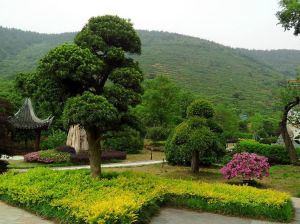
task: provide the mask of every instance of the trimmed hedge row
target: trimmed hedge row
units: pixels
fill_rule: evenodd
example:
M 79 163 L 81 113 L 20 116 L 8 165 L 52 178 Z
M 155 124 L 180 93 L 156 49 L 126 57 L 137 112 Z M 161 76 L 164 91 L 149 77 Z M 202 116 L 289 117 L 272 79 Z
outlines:
M 26 162 L 33 162 L 49 164 L 52 163 L 58 163 L 71 162 L 77 164 L 89 164 L 89 158 L 88 151 L 83 151 L 77 154 L 73 153 L 73 148 L 68 146 L 62 146 L 64 147 L 60 147 L 55 150 L 44 150 L 36 152 L 32 152 L 27 154 L 23 157 Z M 113 150 L 102 151 L 101 159 L 104 161 L 113 160 L 125 160 L 127 156 L 126 152 L 122 152 Z
M 24 155 L 24 161 L 27 162 L 33 162 L 49 164 L 51 163 L 55 163 L 70 162 L 70 153 L 64 152 L 59 152 L 55 150 L 42 150 L 42 151 L 27 153 L 29 154 Z
M 268 158 L 270 164 L 290 164 L 290 161 L 288 153 L 285 147 L 286 146 L 274 144 L 272 145 L 259 143 L 254 140 L 241 140 L 236 146 L 234 149 L 234 153 L 240 152 L 244 152 L 255 153 L 264 156 Z M 300 150 L 299 148 L 295 150 L 297 150 L 297 153 L 300 157 Z
M 102 180 L 91 179 L 89 171 L 85 170 L 61 171 L 55 171 L 43 168 L 36 168 L 24 173 L 17 174 L 12 172 L 0 175 L 0 199 L 36 212 L 43 216 L 67 223 L 147 223 L 162 204 L 166 204 L 226 214 L 235 215 L 279 221 L 292 221 L 294 213 L 289 194 L 270 190 L 263 190 L 245 186 L 237 186 L 217 183 L 211 184 L 195 181 L 173 180 L 144 174 L 128 172 L 116 173 L 112 172 L 103 174 Z

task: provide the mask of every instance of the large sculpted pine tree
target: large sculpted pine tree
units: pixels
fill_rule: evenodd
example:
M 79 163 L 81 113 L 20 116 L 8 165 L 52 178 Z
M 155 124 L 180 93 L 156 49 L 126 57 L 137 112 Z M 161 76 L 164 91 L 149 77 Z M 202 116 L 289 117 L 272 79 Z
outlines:
M 123 128 L 134 127 L 138 128 L 138 124 L 137 120 L 130 112 L 130 108 L 135 106 L 140 103 L 143 90 L 141 84 L 143 80 L 143 75 L 137 63 L 128 55 L 141 53 L 141 43 L 139 38 L 130 21 L 114 16 L 92 17 L 83 28 L 76 36 L 74 40 L 75 44 L 65 44 L 53 49 L 41 60 L 36 73 L 28 75 L 26 80 L 26 76 L 18 77 L 17 84 L 22 89 L 31 94 L 39 104 L 41 111 L 51 111 L 54 115 L 59 116 L 63 113 L 62 120 L 66 126 L 73 124 L 79 124 L 86 128 L 89 145 L 89 151 L 92 176 L 99 177 L 101 173 L 101 145 L 106 138 L 109 131 L 119 131 Z M 34 80 L 36 89 L 34 90 L 26 85 L 27 80 Z

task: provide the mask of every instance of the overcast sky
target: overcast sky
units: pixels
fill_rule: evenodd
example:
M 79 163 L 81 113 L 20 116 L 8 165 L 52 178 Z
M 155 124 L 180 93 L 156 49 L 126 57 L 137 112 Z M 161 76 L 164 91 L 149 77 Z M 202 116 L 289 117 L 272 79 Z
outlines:
M 281 26 L 277 25 L 278 21 L 275 15 L 279 8 L 278 4 L 278 0 L 147 0 L 47 0 L 0 0 L 0 26 L 19 28 L 23 30 L 35 31 L 45 33 L 57 33 L 73 31 L 79 31 L 90 17 L 109 14 L 131 19 L 136 29 L 155 30 L 173 32 L 194 36 L 214 41 L 228 46 L 255 49 L 300 49 L 300 37 L 295 37 L 291 32 L 285 32 Z

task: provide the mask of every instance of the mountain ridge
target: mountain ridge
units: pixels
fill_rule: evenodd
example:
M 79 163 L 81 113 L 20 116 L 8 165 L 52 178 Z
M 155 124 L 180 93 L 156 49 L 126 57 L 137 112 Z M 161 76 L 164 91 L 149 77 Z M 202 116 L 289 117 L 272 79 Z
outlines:
M 283 56 L 277 54 L 275 58 L 264 52 L 260 52 L 243 49 L 237 49 L 229 47 L 207 40 L 196 37 L 161 31 L 155 31 L 137 30 L 142 42 L 142 54 L 139 56 L 131 56 L 139 61 L 142 68 L 145 73 L 147 78 L 152 78 L 157 74 L 164 74 L 168 76 L 180 86 L 207 98 L 215 102 L 221 102 L 230 105 L 240 111 L 253 112 L 267 108 L 272 111 L 276 105 L 274 98 L 278 93 L 278 89 L 286 79 L 295 76 L 298 56 L 300 61 L 300 51 L 295 51 L 293 56 L 294 60 L 289 64 L 286 54 L 290 51 L 285 49 Z M 5 77 L 13 78 L 16 73 L 23 72 L 33 71 L 37 65 L 37 61 L 52 48 L 65 42 L 72 42 L 76 33 L 72 32 L 57 34 L 44 34 L 16 29 L 0 27 L 0 76 Z

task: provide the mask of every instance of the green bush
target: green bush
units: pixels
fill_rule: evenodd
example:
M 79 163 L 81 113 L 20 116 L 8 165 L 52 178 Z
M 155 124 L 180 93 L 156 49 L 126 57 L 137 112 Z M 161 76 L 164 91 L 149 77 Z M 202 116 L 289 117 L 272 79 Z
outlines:
M 273 144 L 275 145 L 263 144 L 259 143 L 254 140 L 243 140 L 238 143 L 234 149 L 234 152 L 244 152 L 255 153 L 263 156 L 268 157 L 270 163 L 273 164 L 290 164 L 290 157 L 289 159 L 288 153 L 285 147 L 286 146 L 281 145 Z M 297 153 L 300 157 L 300 149 L 296 149 Z
M 235 215 L 279 221 L 291 221 L 294 213 L 289 194 L 270 190 L 264 190 L 246 186 L 235 186 L 219 183 L 205 183 L 196 181 L 167 179 L 146 174 L 129 172 L 115 173 L 104 173 L 101 179 L 93 179 L 88 170 L 56 171 L 43 168 L 39 168 L 18 174 L 11 172 L 0 176 L 0 199 L 13 204 L 24 207 L 41 215 L 57 220 L 62 223 L 120 223 L 124 224 L 135 223 L 148 223 L 153 213 L 159 209 L 160 205 L 164 204 L 231 215 Z
M 59 152 L 55 150 L 42 150 L 44 151 L 39 151 L 39 155 L 42 160 L 52 160 L 53 162 L 53 163 L 70 162 L 70 153 L 64 152 Z
M 242 139 L 252 139 L 253 135 L 254 134 L 242 132 L 239 132 L 238 135 L 239 138 Z
M 215 113 L 214 110 L 209 102 L 201 99 L 200 99 L 193 101 L 187 108 L 187 116 L 190 117 L 196 116 L 198 117 L 211 118 L 213 117 Z
M 117 132 L 112 133 L 112 134 L 109 138 L 104 141 L 103 147 L 106 149 L 110 149 L 118 151 L 124 151 L 128 153 L 137 153 L 143 149 L 144 143 L 143 139 L 140 134 L 140 132 L 128 127 L 129 128 L 125 128 L 125 130 Z
M 67 138 L 67 134 L 65 132 L 58 130 L 54 131 L 53 131 L 51 135 L 50 135 L 45 139 L 41 141 L 41 145 L 40 146 L 42 150 L 49 149 L 54 149 L 58 147 L 66 144 Z
M 165 140 L 167 139 L 170 133 L 170 129 L 165 127 L 151 127 L 147 129 L 147 131 L 146 138 L 150 139 L 154 141 L 158 141 Z

